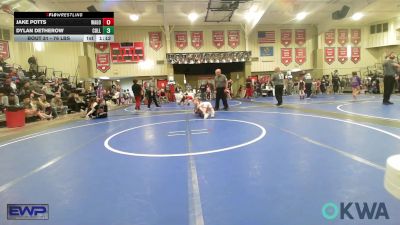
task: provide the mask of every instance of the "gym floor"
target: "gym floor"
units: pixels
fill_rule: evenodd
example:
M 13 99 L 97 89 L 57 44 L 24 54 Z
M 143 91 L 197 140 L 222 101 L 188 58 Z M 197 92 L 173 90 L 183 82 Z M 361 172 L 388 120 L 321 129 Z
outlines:
M 213 119 L 204 120 L 192 114 L 192 106 L 178 106 L 174 104 L 165 104 L 160 108 L 134 113 L 133 106 L 110 112 L 107 119 L 78 121 L 0 143 L 0 224 L 48 224 L 67 225 L 74 224 L 97 225 L 244 225 L 271 224 L 275 225 L 342 224 L 398 225 L 400 221 L 400 201 L 391 196 L 383 187 L 386 158 L 400 152 L 400 96 L 392 96 L 393 106 L 381 105 L 381 96 L 362 95 L 355 102 L 350 95 L 329 95 L 300 101 L 297 95 L 284 97 L 284 106 L 278 108 L 273 105 L 275 100 L 269 97 L 248 101 L 230 100 L 230 111 L 218 111 Z M 328 221 L 322 216 L 321 209 L 326 202 L 384 202 L 391 219 L 369 220 L 340 220 Z M 49 221 L 7 221 L 6 205 L 15 204 L 40 203 L 49 204 Z

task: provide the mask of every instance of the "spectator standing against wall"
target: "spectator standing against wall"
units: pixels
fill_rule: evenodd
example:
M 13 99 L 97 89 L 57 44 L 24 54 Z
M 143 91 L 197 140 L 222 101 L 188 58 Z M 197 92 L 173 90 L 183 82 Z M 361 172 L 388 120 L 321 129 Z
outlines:
M 395 57 L 394 53 L 392 51 L 386 58 L 386 59 L 383 64 L 384 74 L 384 87 L 383 104 L 385 105 L 389 105 L 394 103 L 390 102 L 390 97 L 393 91 L 394 86 L 395 82 L 395 77 L 397 73 L 397 72 L 400 68 L 400 65 L 394 61 Z
M 312 93 L 312 89 L 313 81 L 312 77 L 310 73 L 306 73 L 304 77 L 305 84 L 306 96 L 307 99 L 310 99 Z
M 334 92 L 334 94 L 338 93 L 340 84 L 340 80 L 338 70 L 335 70 L 332 76 L 333 94 Z
M 135 101 L 135 110 L 140 110 L 140 106 L 142 97 L 142 89 L 140 85 L 138 83 L 137 85 L 137 80 L 135 79 L 133 80 L 132 91 L 134 95 Z

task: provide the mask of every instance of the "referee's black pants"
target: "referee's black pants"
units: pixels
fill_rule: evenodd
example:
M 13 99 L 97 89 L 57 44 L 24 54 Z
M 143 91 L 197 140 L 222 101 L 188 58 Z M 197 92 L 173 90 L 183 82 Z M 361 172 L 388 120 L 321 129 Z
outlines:
M 219 110 L 219 103 L 221 99 L 222 99 L 222 100 L 224 107 L 225 110 L 228 109 L 227 97 L 225 92 L 225 88 L 224 87 L 218 88 L 220 87 L 216 88 L 216 96 L 215 109 L 218 110 Z
M 385 103 L 389 102 L 391 94 L 392 94 L 395 82 L 395 77 L 393 76 L 384 76 L 384 88 L 383 103 Z
M 277 102 L 278 100 L 278 105 L 281 105 L 283 101 L 282 98 L 283 97 L 283 93 L 284 85 L 275 85 L 275 95 Z
M 306 83 L 305 86 L 307 98 L 310 98 L 312 91 L 312 83 Z

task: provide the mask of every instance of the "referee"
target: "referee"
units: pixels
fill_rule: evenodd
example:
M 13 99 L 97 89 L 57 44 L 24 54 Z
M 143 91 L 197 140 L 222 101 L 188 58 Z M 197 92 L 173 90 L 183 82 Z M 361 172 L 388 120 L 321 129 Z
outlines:
M 280 106 L 281 106 L 283 100 L 282 100 L 284 85 L 284 75 L 281 71 L 279 67 L 276 67 L 274 71 L 276 71 L 275 72 L 272 77 L 272 81 L 274 85 L 275 89 L 275 94 L 276 100 L 279 102 L 275 105 Z
M 386 58 L 383 64 L 384 74 L 384 87 L 383 104 L 387 105 L 394 104 L 388 100 L 390 100 L 391 93 L 392 94 L 395 82 L 395 77 L 397 73 L 397 71 L 400 67 L 400 65 L 394 61 L 395 57 L 394 53 L 392 51 Z
M 216 69 L 215 72 L 215 79 L 216 95 L 215 110 L 219 110 L 219 103 L 222 98 L 222 101 L 224 106 L 224 110 L 228 110 L 228 106 L 226 93 L 225 92 L 227 88 L 227 79 L 225 75 L 223 74 L 221 74 L 221 69 Z

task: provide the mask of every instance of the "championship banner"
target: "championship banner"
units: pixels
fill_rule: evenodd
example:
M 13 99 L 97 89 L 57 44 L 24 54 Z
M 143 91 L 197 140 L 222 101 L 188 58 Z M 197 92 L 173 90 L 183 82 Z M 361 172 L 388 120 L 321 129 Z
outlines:
M 338 49 L 338 61 L 342 64 L 343 64 L 348 60 L 347 51 L 347 47 L 340 47 L 336 48 Z
M 282 64 L 285 64 L 283 65 L 288 66 L 292 61 L 292 48 L 281 48 L 281 60 Z
M 281 44 L 286 47 L 291 44 L 292 40 L 292 30 L 290 29 L 282 29 L 281 32 Z
M 0 40 L 0 55 L 3 59 L 7 59 L 11 57 L 10 56 L 9 45 L 7 41 L 4 41 Z
M 110 51 L 111 59 L 112 63 L 137 63 L 145 59 L 144 44 L 144 42 L 130 42 L 120 43 L 116 42 L 114 43 L 110 43 Z
M 96 56 L 96 68 L 102 72 L 104 73 L 110 69 L 110 57 L 109 53 L 97 53 Z
M 325 44 L 329 46 L 331 46 L 334 42 L 335 44 L 335 31 L 336 30 L 332 29 L 326 32 L 325 33 Z
M 295 62 L 299 65 L 303 65 L 306 60 L 306 48 L 295 48 Z
M 177 47 L 182 50 L 186 48 L 188 44 L 188 39 L 187 32 L 185 31 L 176 31 L 175 34 L 175 39 L 176 47 Z
M 150 47 L 156 51 L 158 51 L 162 46 L 162 33 L 160 32 L 149 32 L 149 43 Z
M 228 30 L 228 44 L 231 48 L 235 49 L 236 47 L 240 45 L 240 31 L 238 30 Z
M 351 29 L 351 41 L 354 45 L 358 45 L 361 41 L 361 29 Z
M 191 34 L 191 44 L 194 48 L 199 49 L 203 46 L 203 31 L 192 31 Z
M 329 65 L 333 63 L 335 60 L 335 48 L 333 47 L 326 47 L 325 50 L 325 62 L 329 64 Z
M 354 64 L 357 64 L 359 62 L 360 58 L 360 47 L 352 47 L 351 52 L 351 59 Z
M 219 48 L 223 47 L 225 43 L 224 32 L 225 31 L 212 31 L 212 41 L 214 46 L 219 49 Z
M 106 42 L 102 42 L 104 43 L 95 43 L 95 48 L 103 52 L 104 51 L 107 49 L 108 49 L 108 43 Z
M 305 44 L 306 38 L 306 30 L 304 29 L 296 29 L 295 32 L 295 43 L 299 46 L 301 46 Z
M 338 43 L 343 46 L 347 44 L 349 40 L 348 37 L 348 29 L 338 29 Z

